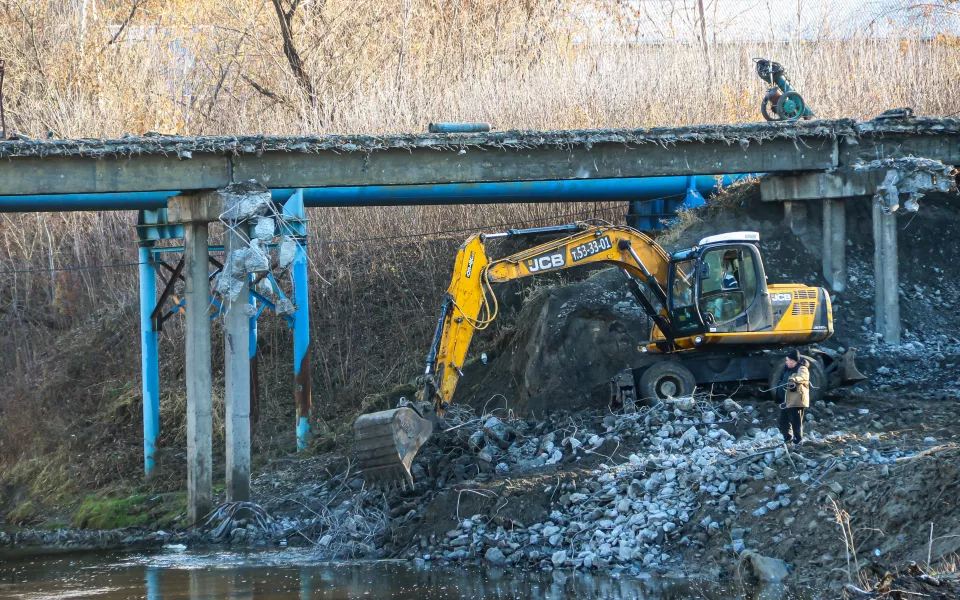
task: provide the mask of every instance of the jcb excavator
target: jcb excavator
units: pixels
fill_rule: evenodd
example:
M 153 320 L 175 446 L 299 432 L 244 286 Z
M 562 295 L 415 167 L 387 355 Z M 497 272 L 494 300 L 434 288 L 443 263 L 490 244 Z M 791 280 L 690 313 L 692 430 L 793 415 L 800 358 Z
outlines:
M 649 236 L 629 227 L 603 224 L 575 223 L 569 225 L 473 235 L 459 248 L 451 284 L 445 294 L 417 402 L 404 402 L 401 407 L 361 416 L 354 424 L 356 448 L 361 469 L 369 483 L 413 487 L 411 465 L 417 452 L 436 426 L 442 427 L 444 412 L 450 406 L 474 332 L 486 328 L 497 316 L 499 306 L 491 285 L 534 275 L 597 263 L 615 265 L 624 272 L 633 295 L 653 322 L 651 338 L 640 345 L 641 358 L 634 367 L 613 377 L 611 401 L 615 404 L 690 395 L 699 384 L 762 380 L 776 386 L 784 360 L 769 351 L 821 342 L 833 335 L 832 307 L 827 290 L 798 284 L 768 284 L 758 247 L 759 233 L 735 232 L 703 238 L 697 246 L 670 255 Z M 809 353 L 813 401 L 820 398 L 829 386 L 845 385 L 864 379 L 855 367 L 853 349 L 842 356 L 821 351 Z M 488 257 L 484 243 L 494 238 L 562 233 L 570 235 L 495 261 Z

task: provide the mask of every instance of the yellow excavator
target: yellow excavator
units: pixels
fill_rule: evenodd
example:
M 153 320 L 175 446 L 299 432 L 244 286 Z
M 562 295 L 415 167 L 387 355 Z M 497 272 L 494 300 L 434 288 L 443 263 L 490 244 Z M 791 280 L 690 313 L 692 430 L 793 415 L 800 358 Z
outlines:
M 450 406 L 474 332 L 486 328 L 498 315 L 498 302 L 491 285 L 536 275 L 600 262 L 621 268 L 636 299 L 652 321 L 651 336 L 639 346 L 640 355 L 634 367 L 611 378 L 611 402 L 616 405 L 627 402 L 654 401 L 691 395 L 698 385 L 761 380 L 775 388 L 784 360 L 774 351 L 821 342 L 834 334 L 830 297 L 825 289 L 796 284 L 768 284 L 759 249 L 758 232 L 733 232 L 703 238 L 696 247 L 669 254 L 649 236 L 630 227 L 582 222 L 567 225 L 472 235 L 458 250 L 452 281 L 444 297 L 418 398 L 397 408 L 360 416 L 354 426 L 358 462 L 368 483 L 406 488 L 414 485 L 411 468 L 416 453 L 436 427 L 443 427 L 444 411 Z M 825 350 L 808 350 L 813 400 L 820 399 L 828 387 L 847 385 L 866 378 L 856 370 L 854 348 L 841 355 Z M 495 261 L 487 255 L 486 242 L 496 238 L 564 233 L 568 235 Z

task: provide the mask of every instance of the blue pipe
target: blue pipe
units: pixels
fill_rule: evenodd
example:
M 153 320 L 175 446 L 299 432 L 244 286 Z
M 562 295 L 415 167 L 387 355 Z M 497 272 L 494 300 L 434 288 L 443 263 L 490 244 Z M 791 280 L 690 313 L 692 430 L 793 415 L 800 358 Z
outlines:
M 329 207 L 506 203 L 588 201 L 630 201 L 659 198 L 687 193 L 690 177 L 683 176 L 647 178 L 629 178 L 452 184 L 307 188 L 303 192 L 303 204 L 307 207 Z M 152 210 L 165 207 L 168 198 L 180 192 L 176 191 L 15 196 L 0 196 L 0 212 L 45 212 L 123 210 Z M 710 195 L 716 186 L 716 176 L 696 176 L 696 190 L 703 196 Z M 294 194 L 294 189 L 271 189 L 274 200 L 284 202 Z
M 144 464 L 146 477 L 151 477 L 155 468 L 155 453 L 157 441 L 159 437 L 159 374 L 158 351 L 158 335 L 153 326 L 151 315 L 156 305 L 156 275 L 151 258 L 151 247 L 142 245 L 139 249 L 140 314 L 142 357 L 143 422 L 144 436 Z

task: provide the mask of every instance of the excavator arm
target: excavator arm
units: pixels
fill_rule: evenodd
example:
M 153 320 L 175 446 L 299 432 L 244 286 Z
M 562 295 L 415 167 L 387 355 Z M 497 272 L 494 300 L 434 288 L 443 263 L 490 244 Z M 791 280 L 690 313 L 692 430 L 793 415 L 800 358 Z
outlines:
M 426 362 L 420 403 L 362 416 L 354 424 L 361 466 L 368 480 L 396 482 L 402 486 L 413 485 L 410 467 L 418 449 L 429 437 L 435 424 L 439 424 L 454 395 L 474 333 L 487 327 L 498 315 L 498 306 L 492 285 L 535 275 L 596 263 L 616 264 L 629 278 L 634 295 L 654 321 L 670 344 L 672 328 L 666 315 L 669 256 L 653 239 L 629 227 L 576 223 L 564 226 L 510 231 L 504 233 L 472 235 L 458 250 L 451 283 L 445 294 L 437 327 Z M 572 234 L 497 260 L 491 260 L 486 253 L 485 241 L 498 238 L 564 232 Z M 637 280 L 644 284 L 661 308 L 656 307 L 643 293 Z

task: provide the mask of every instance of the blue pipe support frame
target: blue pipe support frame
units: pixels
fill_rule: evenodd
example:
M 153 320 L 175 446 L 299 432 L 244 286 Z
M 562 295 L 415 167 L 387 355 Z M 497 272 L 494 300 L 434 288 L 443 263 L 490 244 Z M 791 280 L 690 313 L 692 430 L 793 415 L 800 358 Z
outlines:
M 305 450 L 311 436 L 312 388 L 310 361 L 309 299 L 307 259 L 305 246 L 306 226 L 304 199 L 304 190 L 298 188 L 283 206 L 284 233 L 295 238 L 298 244 L 296 254 L 292 264 L 293 296 L 292 300 L 295 307 L 293 318 L 294 356 L 294 393 L 296 405 L 296 431 L 298 452 Z
M 332 207 L 473 204 L 593 201 L 625 201 L 648 200 L 687 193 L 689 176 L 568 180 L 422 185 L 327 187 L 303 189 L 303 203 L 305 207 Z M 153 211 L 165 208 L 169 197 L 177 195 L 179 191 L 101 194 L 75 194 L 20 196 L 0 196 L 0 212 L 44 212 L 122 210 L 142 210 Z M 697 187 L 702 195 L 710 195 L 707 190 L 715 188 L 716 176 L 697 176 Z M 271 189 L 273 199 L 282 204 L 296 192 L 292 189 Z
M 148 245 L 142 245 L 139 249 L 140 317 L 142 356 L 143 425 L 144 435 L 144 463 L 145 475 L 148 479 L 155 473 L 155 452 L 160 430 L 159 417 L 160 408 L 159 389 L 158 335 L 153 326 L 151 314 L 156 304 L 156 274 L 153 263 L 152 248 Z
M 257 299 L 252 290 L 248 295 L 248 301 L 253 309 L 250 319 L 249 334 L 250 387 L 250 416 L 251 430 L 259 419 L 259 387 L 258 368 L 257 345 L 258 337 L 257 324 L 262 308 L 258 309 L 258 304 Z

